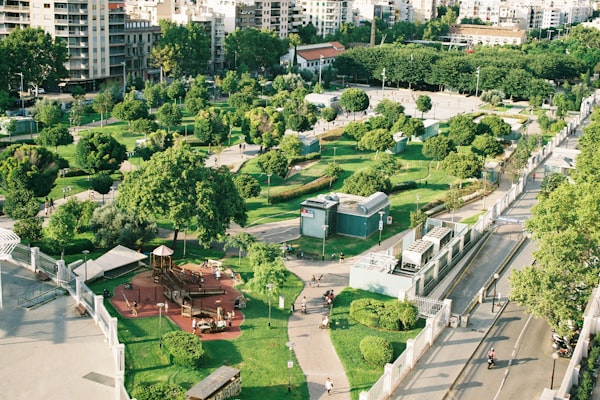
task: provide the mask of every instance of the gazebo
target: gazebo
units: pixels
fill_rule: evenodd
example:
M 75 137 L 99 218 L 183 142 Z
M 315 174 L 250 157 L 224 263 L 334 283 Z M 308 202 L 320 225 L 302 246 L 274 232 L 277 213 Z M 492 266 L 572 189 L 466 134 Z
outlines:
M 159 283 L 161 277 L 165 267 L 172 268 L 172 256 L 174 251 L 163 244 L 152 251 L 152 259 L 153 273 L 152 275 L 156 283 Z

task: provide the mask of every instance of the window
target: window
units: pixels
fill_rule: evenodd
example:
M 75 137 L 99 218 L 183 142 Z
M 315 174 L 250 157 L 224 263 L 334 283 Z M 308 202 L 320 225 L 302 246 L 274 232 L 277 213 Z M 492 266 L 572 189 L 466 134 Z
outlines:
M 49 3 L 44 3 L 44 8 L 46 9 L 50 9 L 51 8 Z

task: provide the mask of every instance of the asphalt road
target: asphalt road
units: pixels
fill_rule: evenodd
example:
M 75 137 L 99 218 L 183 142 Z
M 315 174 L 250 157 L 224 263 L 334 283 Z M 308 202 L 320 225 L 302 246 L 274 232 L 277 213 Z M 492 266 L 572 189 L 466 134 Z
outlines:
M 514 303 L 509 303 L 483 343 L 474 356 L 455 385 L 453 390 L 449 392 L 447 399 L 475 400 L 489 399 L 498 400 L 521 399 L 532 399 L 539 398 L 544 387 L 549 387 L 551 379 L 553 359 L 550 338 L 550 328 L 545 320 L 532 318 Z M 555 376 L 555 387 L 559 384 L 559 377 L 563 377 L 568 364 L 569 359 L 558 359 L 556 363 Z M 487 351 L 494 346 L 497 356 L 497 362 L 495 367 L 487 370 Z

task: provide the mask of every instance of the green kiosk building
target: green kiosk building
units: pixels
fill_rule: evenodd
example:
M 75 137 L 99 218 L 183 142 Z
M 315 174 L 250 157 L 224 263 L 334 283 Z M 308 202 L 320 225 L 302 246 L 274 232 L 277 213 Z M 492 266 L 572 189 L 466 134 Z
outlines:
M 322 239 L 335 234 L 350 236 L 364 239 L 383 228 L 384 223 L 391 224 L 392 220 L 389 216 L 389 210 L 390 204 L 388 196 L 382 192 L 377 192 L 368 197 L 337 193 L 330 194 L 308 199 L 301 204 L 300 233 L 305 236 L 313 237 Z

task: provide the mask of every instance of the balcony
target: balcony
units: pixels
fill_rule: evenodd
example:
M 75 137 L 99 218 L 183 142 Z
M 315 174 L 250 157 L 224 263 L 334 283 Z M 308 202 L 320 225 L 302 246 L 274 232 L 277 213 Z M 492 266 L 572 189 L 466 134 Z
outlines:
M 30 20 L 28 15 L 26 16 L 14 17 L 12 16 L 0 15 L 0 23 L 10 23 L 23 24 L 27 23 L 28 24 Z

